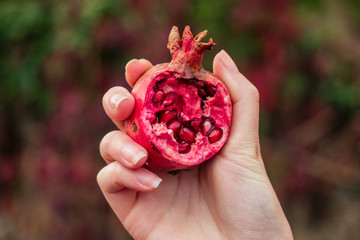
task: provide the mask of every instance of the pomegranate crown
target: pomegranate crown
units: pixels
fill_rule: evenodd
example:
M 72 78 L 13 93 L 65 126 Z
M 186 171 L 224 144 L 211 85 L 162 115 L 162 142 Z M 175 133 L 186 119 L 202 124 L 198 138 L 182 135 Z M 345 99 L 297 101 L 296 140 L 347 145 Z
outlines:
M 212 46 L 215 45 L 211 37 L 207 43 L 200 42 L 205 36 L 207 34 L 207 30 L 201 32 L 194 38 L 190 30 L 190 26 L 186 26 L 183 32 L 182 39 L 181 38 L 177 27 L 173 26 L 169 35 L 168 43 L 167 48 L 169 49 L 172 56 L 172 60 L 169 66 L 178 71 L 182 71 L 185 72 L 192 71 L 194 72 L 203 70 L 201 64 L 204 52 L 209 49 L 212 49 Z

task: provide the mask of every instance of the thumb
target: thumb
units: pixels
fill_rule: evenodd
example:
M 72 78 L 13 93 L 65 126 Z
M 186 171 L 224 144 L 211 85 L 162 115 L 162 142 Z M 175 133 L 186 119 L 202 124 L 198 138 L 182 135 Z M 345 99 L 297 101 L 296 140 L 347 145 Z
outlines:
M 228 89 L 232 100 L 233 108 L 232 124 L 228 141 L 224 149 L 231 149 L 232 152 L 237 151 L 241 151 L 242 153 L 251 154 L 251 156 L 258 157 L 259 153 L 259 139 L 258 135 L 259 117 L 259 93 L 255 86 L 240 73 L 234 62 L 228 54 L 223 49 L 214 57 L 213 66 L 214 74 L 221 79 Z

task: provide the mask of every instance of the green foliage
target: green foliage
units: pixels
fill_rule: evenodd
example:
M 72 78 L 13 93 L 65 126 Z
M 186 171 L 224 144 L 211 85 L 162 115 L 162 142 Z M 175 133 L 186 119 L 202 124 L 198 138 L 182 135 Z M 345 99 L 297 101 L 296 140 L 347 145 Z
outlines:
M 357 78 L 354 74 L 355 70 L 358 66 L 351 62 L 339 58 L 334 65 L 331 74 L 327 80 L 322 82 L 319 89 L 319 95 L 323 97 L 330 104 L 336 108 L 342 111 L 351 112 L 355 112 L 360 106 L 360 83 Z
M 360 29 L 360 1 L 356 0 L 346 0 L 344 1 L 343 1 L 349 15 L 353 20 L 355 24 L 352 26 L 357 27 L 357 31 L 358 30 Z
M 194 20 L 201 29 L 207 29 L 212 32 L 218 33 L 220 36 L 227 28 L 223 27 L 228 24 L 227 19 L 229 6 L 232 1 L 227 0 L 221 1 L 215 1 L 211 2 L 202 0 L 195 0 L 189 7 L 189 14 L 190 18 Z
M 306 15 L 312 12 L 316 12 L 321 11 L 326 3 L 326 0 L 296 0 L 295 2 L 296 10 L 301 12 L 305 15 Z
M 284 88 L 283 91 L 290 95 L 291 95 L 291 97 L 299 100 L 299 99 L 303 98 L 309 89 L 308 88 L 308 82 L 305 77 L 302 73 L 293 73 L 293 75 L 289 76 L 286 80 L 284 84 Z
M 42 34 L 45 29 L 46 31 L 47 19 L 47 15 L 45 10 L 40 2 L 30 2 L 6 1 L 1 4 L 0 13 L 0 36 L 3 40 L 5 39 L 14 41 L 22 39 L 31 35 L 37 35 Z
M 320 87 L 320 93 L 324 99 L 326 99 L 329 103 L 333 105 L 340 110 L 350 112 L 348 111 L 353 111 L 360 107 L 359 100 L 360 100 L 358 96 L 360 95 L 359 89 L 352 85 L 346 84 L 340 81 L 336 81 L 328 83 L 323 83 Z
M 44 114 L 48 108 L 47 99 L 48 93 L 44 87 L 43 82 L 39 80 L 39 70 L 44 60 L 51 48 L 52 39 L 51 28 L 52 20 L 48 15 L 45 6 L 38 2 L 29 2 L 5 1 L 0 8 L 0 42 L 2 46 L 0 53 L 0 70 L 2 74 L 0 93 L 3 100 L 9 108 L 27 106 L 24 108 L 33 111 L 35 115 L 40 114 Z

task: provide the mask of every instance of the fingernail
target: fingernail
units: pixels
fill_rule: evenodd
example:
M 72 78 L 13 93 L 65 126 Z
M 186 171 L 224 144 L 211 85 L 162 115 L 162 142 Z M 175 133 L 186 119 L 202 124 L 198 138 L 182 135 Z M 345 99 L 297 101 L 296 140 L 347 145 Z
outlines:
M 137 178 L 138 180 L 141 184 L 154 189 L 158 187 L 162 180 L 162 179 L 156 176 L 156 175 L 149 171 L 143 168 L 139 168 L 137 171 Z
M 147 154 L 143 152 L 140 152 L 134 156 L 131 161 L 135 166 L 141 159 L 142 159 L 148 156 L 147 155 Z
M 144 151 L 137 147 L 132 145 L 133 144 L 127 144 L 122 146 L 121 153 L 124 157 L 130 164 L 135 165 L 142 159 L 147 157 L 147 155 Z
M 109 103 L 111 108 L 115 110 L 116 110 L 121 102 L 129 98 L 125 95 L 119 94 L 115 94 L 113 95 L 112 95 L 110 99 L 110 103 Z
M 227 53 L 225 50 L 221 50 L 219 53 L 219 55 L 220 59 L 223 64 L 229 71 L 234 72 L 238 72 L 238 69 L 236 65 L 229 55 Z

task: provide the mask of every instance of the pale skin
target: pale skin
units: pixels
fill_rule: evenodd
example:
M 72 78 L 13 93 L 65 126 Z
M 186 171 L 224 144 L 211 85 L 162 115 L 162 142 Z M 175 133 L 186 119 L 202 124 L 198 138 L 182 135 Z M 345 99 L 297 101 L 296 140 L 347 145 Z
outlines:
M 147 157 L 147 151 L 125 134 L 123 121 L 129 117 L 134 107 L 134 98 L 125 88 L 115 87 L 109 90 L 103 97 L 103 106 L 107 114 L 120 130 L 109 132 L 100 143 L 100 151 L 107 164 L 98 174 L 97 181 L 107 201 L 128 232 L 136 239 L 142 240 L 181 239 L 267 239 L 286 240 L 293 239 L 290 227 L 267 175 L 260 152 L 258 132 L 259 114 L 259 95 L 257 90 L 238 70 L 235 64 L 225 51 L 221 51 L 215 57 L 213 63 L 214 74 L 218 76 L 228 88 L 231 96 L 233 107 L 233 115 L 230 136 L 221 151 L 213 158 L 189 171 L 183 171 L 175 176 L 170 175 L 163 171 L 151 170 L 144 168 Z M 153 65 L 148 60 L 131 60 L 126 67 L 126 79 L 130 86 L 134 86 L 139 77 Z

